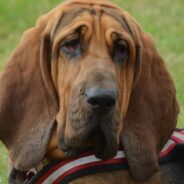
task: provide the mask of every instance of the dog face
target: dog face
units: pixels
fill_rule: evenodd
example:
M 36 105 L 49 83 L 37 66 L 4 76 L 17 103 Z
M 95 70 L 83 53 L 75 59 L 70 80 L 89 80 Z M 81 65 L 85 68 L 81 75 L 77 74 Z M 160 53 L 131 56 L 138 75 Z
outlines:
M 35 166 L 47 155 L 53 158 L 58 154 L 60 159 L 64 157 L 64 152 L 69 152 L 75 150 L 80 150 L 88 146 L 92 147 L 95 151 L 96 156 L 102 159 L 114 157 L 120 140 L 124 147 L 130 170 L 132 176 L 138 180 L 144 180 L 152 176 L 158 168 L 158 154 L 175 128 L 178 111 L 178 107 L 175 95 L 175 89 L 171 78 L 151 39 L 146 33 L 142 32 L 137 22 L 126 12 L 104 0 L 96 1 L 72 0 L 64 3 L 39 19 L 36 26 L 25 33 L 18 47 L 10 58 L 0 81 L 0 138 L 9 150 L 10 160 L 16 169 L 27 170 Z
M 60 110 L 57 116 L 59 144 L 62 150 L 77 149 L 84 146 L 87 141 L 94 139 L 94 143 L 97 156 L 104 159 L 115 156 L 121 127 L 121 123 L 126 112 L 130 92 L 132 87 L 134 75 L 134 68 L 136 60 L 136 44 L 124 21 L 118 21 L 121 17 L 116 11 L 108 8 L 102 8 L 74 6 L 71 10 L 64 15 L 58 24 L 53 37 L 52 75 L 55 87 L 58 92 Z

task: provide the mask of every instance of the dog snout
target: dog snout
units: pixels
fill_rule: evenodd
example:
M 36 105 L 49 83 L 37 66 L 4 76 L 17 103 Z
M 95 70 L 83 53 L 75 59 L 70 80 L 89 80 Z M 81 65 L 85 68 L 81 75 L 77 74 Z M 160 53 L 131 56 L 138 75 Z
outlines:
M 97 87 L 93 87 L 86 90 L 86 100 L 87 104 L 91 106 L 93 108 L 101 110 L 112 108 L 115 106 L 117 99 L 117 93 L 116 91 L 112 89 L 108 89 Z

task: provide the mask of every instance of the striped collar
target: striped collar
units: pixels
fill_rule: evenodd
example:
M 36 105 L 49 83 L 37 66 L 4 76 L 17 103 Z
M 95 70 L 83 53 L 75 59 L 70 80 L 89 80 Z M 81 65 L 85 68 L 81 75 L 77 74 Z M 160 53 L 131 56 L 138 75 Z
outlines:
M 117 152 L 117 155 L 112 159 L 104 161 L 97 158 L 95 156 L 92 152 L 85 153 L 74 159 L 69 159 L 62 161 L 55 161 L 49 164 L 38 173 L 28 182 L 26 183 L 31 184 L 66 184 L 70 181 L 79 177 L 100 172 L 109 171 L 128 168 L 128 163 L 127 165 L 125 154 L 122 148 Z M 184 130 L 180 131 L 175 130 L 177 131 L 174 131 L 171 137 L 163 148 L 159 156 L 160 158 L 161 164 L 165 162 L 162 161 L 169 156 L 171 152 L 175 149 L 178 144 L 184 144 Z

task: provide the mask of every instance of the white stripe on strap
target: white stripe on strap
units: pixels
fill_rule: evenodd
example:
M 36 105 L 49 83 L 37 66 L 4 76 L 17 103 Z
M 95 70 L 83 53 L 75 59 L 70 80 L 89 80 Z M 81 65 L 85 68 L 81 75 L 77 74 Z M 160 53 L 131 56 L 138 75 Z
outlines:
M 89 155 L 91 156 L 86 156 L 70 162 L 62 166 L 54 172 L 47 178 L 45 180 L 43 183 L 44 184 L 50 184 L 66 172 L 72 169 L 73 168 L 94 162 L 99 162 L 102 160 L 97 158 L 93 155 Z M 115 155 L 114 159 L 125 158 L 125 155 L 123 151 L 118 151 L 116 157 Z
M 173 139 L 177 142 L 180 143 L 184 143 L 184 133 L 181 133 L 176 131 L 172 134 L 171 139 Z M 175 138 L 176 138 L 176 139 L 175 140 Z
M 161 151 L 159 156 L 162 157 L 167 155 L 172 149 L 173 148 L 174 148 L 176 144 L 175 141 L 169 139 L 167 143 L 166 143 Z

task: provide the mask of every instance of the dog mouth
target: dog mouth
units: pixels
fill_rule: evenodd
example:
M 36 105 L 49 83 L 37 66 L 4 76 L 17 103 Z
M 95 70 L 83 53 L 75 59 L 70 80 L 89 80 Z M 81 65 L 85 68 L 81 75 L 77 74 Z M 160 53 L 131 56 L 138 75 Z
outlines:
M 78 155 L 81 151 L 87 150 L 94 151 L 95 156 L 100 159 L 105 160 L 112 158 L 116 155 L 118 146 L 117 135 L 118 127 L 119 123 L 118 112 L 114 110 L 106 114 L 99 117 L 99 114 L 91 114 L 89 120 L 88 118 L 88 122 L 85 122 L 80 130 L 76 130 L 74 136 L 69 138 L 60 135 L 59 148 L 65 152 L 65 157 L 70 157 Z M 87 125 L 91 124 L 94 126 L 89 126 Z
M 90 134 L 88 139 L 85 141 L 84 141 L 82 145 L 78 145 L 76 148 L 76 145 L 68 144 L 69 140 L 67 142 L 66 140 L 63 142 L 65 143 L 60 145 L 60 149 L 64 151 L 65 157 L 72 157 L 77 156 L 80 152 L 87 151 L 94 151 L 95 156 L 100 159 L 105 160 L 112 158 L 116 155 L 117 149 L 117 144 L 116 140 L 109 142 L 106 138 L 101 130 L 97 128 Z
M 93 148 L 96 157 L 101 159 L 106 160 L 115 156 L 117 151 L 117 141 L 115 140 L 115 136 L 113 139 L 114 141 L 107 139 L 105 135 L 104 136 L 104 132 L 99 128 L 97 128 L 92 132 L 91 136 L 94 143 Z

